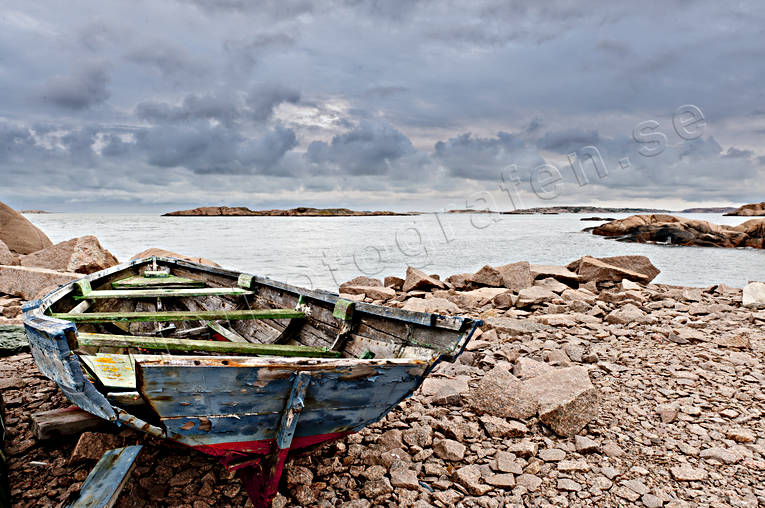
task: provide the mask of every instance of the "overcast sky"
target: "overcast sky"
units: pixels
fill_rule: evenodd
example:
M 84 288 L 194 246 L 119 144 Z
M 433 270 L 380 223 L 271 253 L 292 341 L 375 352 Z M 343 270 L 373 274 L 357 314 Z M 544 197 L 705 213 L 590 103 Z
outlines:
M 243 205 L 251 207 L 342 206 L 365 209 L 432 210 L 470 206 L 508 209 L 518 206 L 598 204 L 683 208 L 698 205 L 735 205 L 765 199 L 765 9 L 763 2 L 644 1 L 624 3 L 588 1 L 514 2 L 505 0 L 458 2 L 348 0 L 318 4 L 301 0 L 259 1 L 238 0 L 25 2 L 5 0 L 0 8 L 0 200 L 18 208 L 42 208 L 57 211 L 163 211 L 202 205 Z

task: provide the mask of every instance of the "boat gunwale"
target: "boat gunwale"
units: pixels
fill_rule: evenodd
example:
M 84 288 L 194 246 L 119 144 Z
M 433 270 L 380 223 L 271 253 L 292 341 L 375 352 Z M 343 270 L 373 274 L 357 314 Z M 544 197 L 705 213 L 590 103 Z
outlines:
M 176 355 L 167 356 L 155 355 L 145 355 L 156 357 L 152 358 L 143 357 L 135 361 L 143 367 L 161 366 L 172 367 L 243 367 L 303 370 L 336 369 L 346 367 L 366 366 L 373 367 L 389 365 L 396 365 L 403 366 L 410 365 L 415 366 L 430 365 L 433 361 L 432 359 L 404 358 L 389 358 L 371 359 L 349 358 L 316 358 L 296 357 L 288 358 L 237 356 L 221 355 L 210 356 Z M 434 357 L 440 356 L 436 353 Z
M 74 292 L 76 282 L 83 279 L 95 281 L 131 268 L 145 265 L 157 261 L 174 264 L 184 268 L 235 278 L 242 274 L 251 276 L 254 283 L 287 292 L 318 300 L 333 306 L 340 298 L 339 294 L 320 289 L 308 289 L 277 281 L 263 276 L 195 263 L 173 257 L 153 256 L 123 263 L 76 279 L 58 287 L 39 299 L 26 302 L 23 307 L 23 323 L 29 326 L 40 326 L 44 322 L 52 326 L 46 328 L 59 328 L 62 332 L 64 327 L 68 329 L 72 322 L 47 316 L 44 312 L 62 298 Z M 439 328 L 465 334 L 466 339 L 472 336 L 475 328 L 484 324 L 481 320 L 460 316 L 446 316 L 438 314 L 412 311 L 361 302 L 356 302 L 354 311 L 379 317 L 401 321 L 431 328 Z M 455 349 L 462 350 L 467 343 L 461 344 L 459 340 L 455 345 Z M 467 323 L 474 323 L 472 330 L 465 328 Z M 29 322 L 31 317 L 37 318 L 34 323 Z

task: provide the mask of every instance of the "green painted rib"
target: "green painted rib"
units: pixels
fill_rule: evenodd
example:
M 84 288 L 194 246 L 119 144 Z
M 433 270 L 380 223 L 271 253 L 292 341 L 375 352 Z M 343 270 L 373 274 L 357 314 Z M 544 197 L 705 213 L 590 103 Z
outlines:
M 113 282 L 111 286 L 115 289 L 137 289 L 161 287 L 203 287 L 207 284 L 203 281 L 172 275 L 163 278 L 135 276 Z
M 325 348 L 293 345 L 220 342 L 215 341 L 137 336 L 127 336 L 103 334 L 80 333 L 77 338 L 78 347 L 115 347 L 138 348 L 179 352 L 191 352 L 195 351 L 228 354 L 236 353 L 243 354 L 300 357 L 336 358 L 341 356 L 340 352 L 331 351 Z
M 77 323 L 139 322 L 162 322 L 202 320 L 206 321 L 217 320 L 237 320 L 270 319 L 305 318 L 305 313 L 290 309 L 259 309 L 257 310 L 225 310 L 203 311 L 172 311 L 150 312 L 100 312 L 75 314 L 69 313 L 52 313 L 51 317 L 66 320 Z
M 179 289 L 163 288 L 158 289 L 115 290 L 97 290 L 91 291 L 83 295 L 74 295 L 75 300 L 108 299 L 155 298 L 160 298 L 206 296 L 239 296 L 252 295 L 253 292 L 238 288 L 183 288 Z

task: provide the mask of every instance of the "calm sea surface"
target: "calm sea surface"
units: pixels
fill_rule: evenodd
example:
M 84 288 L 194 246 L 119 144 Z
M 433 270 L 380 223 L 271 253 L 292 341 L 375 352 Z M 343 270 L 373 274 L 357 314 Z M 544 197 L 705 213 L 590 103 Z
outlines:
M 335 289 L 339 283 L 358 275 L 381 277 L 389 275 L 402 276 L 409 265 L 446 276 L 457 273 L 472 272 L 486 264 L 495 265 L 526 260 L 532 263 L 564 265 L 585 255 L 598 257 L 633 254 L 647 255 L 662 272 L 655 282 L 694 286 L 707 286 L 720 283 L 741 287 L 751 280 L 765 281 L 765 252 L 761 250 L 663 246 L 617 242 L 580 231 L 597 223 L 579 221 L 585 214 L 544 215 L 428 214 L 412 217 L 340 217 L 318 218 L 281 217 L 163 217 L 154 215 L 92 214 L 33 214 L 26 216 L 44 231 L 54 243 L 75 237 L 92 234 L 122 262 L 150 247 L 158 247 L 192 256 L 210 258 L 225 267 L 258 274 L 305 287 Z M 712 214 L 687 214 L 684 216 L 725 224 L 739 224 L 746 219 Z M 627 215 L 608 215 L 620 219 Z

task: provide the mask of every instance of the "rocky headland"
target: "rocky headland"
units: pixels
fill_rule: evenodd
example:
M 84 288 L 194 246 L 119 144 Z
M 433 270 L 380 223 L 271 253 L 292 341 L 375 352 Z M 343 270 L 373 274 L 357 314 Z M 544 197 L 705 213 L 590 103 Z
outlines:
M 401 277 L 358 277 L 340 286 L 344 298 L 412 310 L 479 317 L 484 323 L 457 362 L 440 364 L 415 394 L 380 422 L 336 442 L 289 460 L 275 505 L 359 508 L 374 506 L 459 506 L 488 508 L 534 506 L 754 507 L 765 504 L 765 283 L 751 283 L 743 290 L 718 284 L 699 289 L 653 283 L 660 270 L 642 255 L 604 258 L 584 257 L 561 267 L 517 262 L 443 278 L 410 267 Z M 67 506 L 104 450 L 140 442 L 145 448 L 115 507 L 171 507 L 250 506 L 238 478 L 209 456 L 128 430 L 102 426 L 72 437 L 37 442 L 30 414 L 71 405 L 56 386 L 39 373 L 29 353 L 0 349 L 0 374 L 7 438 L 4 445 L 14 506 Z M 0 273 L 14 269 L 73 278 L 117 259 L 82 238 L 21 254 L 10 249 L 12 264 L 0 266 Z M 43 286 L 7 285 L 0 276 L 0 289 L 18 296 L 0 298 L 0 305 L 16 324 L 21 301 L 49 290 Z M 20 326 L 0 326 L 0 336 L 24 333 Z M 151 249 L 137 256 L 156 254 L 180 255 Z M 27 231 L 43 245 L 41 232 Z
M 201 207 L 193 209 L 170 212 L 163 214 L 163 216 L 279 216 L 302 217 L 321 217 L 344 216 L 402 216 L 417 215 L 413 212 L 406 213 L 387 211 L 358 211 L 345 208 L 322 208 L 300 207 L 289 209 L 253 210 L 246 207 L 231 207 L 221 206 L 219 207 Z
M 730 216 L 765 216 L 765 200 L 764 202 L 744 205 L 735 210 L 725 214 L 725 215 Z
M 765 219 L 752 219 L 737 226 L 719 225 L 705 221 L 691 219 L 664 214 L 651 214 L 649 215 L 634 215 L 627 218 L 613 221 L 584 231 L 592 231 L 593 234 L 615 238 L 619 241 L 689 246 L 722 247 L 732 248 L 736 247 L 765 248 Z

